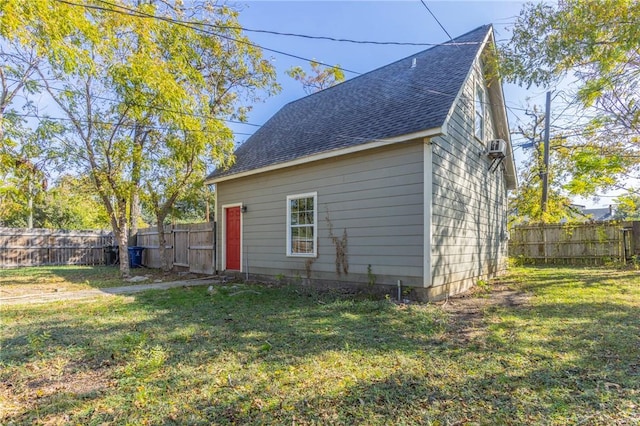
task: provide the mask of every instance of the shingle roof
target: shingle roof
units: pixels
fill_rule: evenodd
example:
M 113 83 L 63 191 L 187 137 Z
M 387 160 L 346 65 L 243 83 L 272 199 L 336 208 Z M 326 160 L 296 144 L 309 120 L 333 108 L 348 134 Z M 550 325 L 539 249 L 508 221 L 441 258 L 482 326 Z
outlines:
M 486 24 L 453 40 L 461 44 L 436 46 L 285 105 L 243 144 L 236 149 L 236 163 L 227 170 L 215 170 L 207 179 L 235 174 L 290 161 L 303 157 L 340 148 L 345 148 L 373 141 L 417 132 L 442 126 L 460 88 L 468 74 L 478 51 L 491 27 Z M 411 66 L 415 57 L 415 67 Z

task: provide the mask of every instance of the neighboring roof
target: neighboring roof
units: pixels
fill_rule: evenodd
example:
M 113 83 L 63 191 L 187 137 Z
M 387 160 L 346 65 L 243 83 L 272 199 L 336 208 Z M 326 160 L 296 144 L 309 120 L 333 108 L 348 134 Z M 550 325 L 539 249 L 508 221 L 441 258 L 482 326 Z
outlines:
M 600 208 L 596 208 L 586 209 L 586 208 L 582 210 L 582 213 L 587 216 L 590 216 L 592 220 L 599 221 L 613 220 L 615 212 L 615 209 L 613 205 L 608 206 L 610 207 Z
M 215 170 L 206 180 L 212 180 L 277 164 L 289 162 L 323 152 L 352 147 L 370 142 L 442 127 L 453 104 L 470 71 L 472 65 L 491 30 L 491 25 L 485 25 L 452 40 L 453 44 L 439 45 L 413 55 L 288 104 L 280 110 L 235 151 L 236 163 L 227 170 Z

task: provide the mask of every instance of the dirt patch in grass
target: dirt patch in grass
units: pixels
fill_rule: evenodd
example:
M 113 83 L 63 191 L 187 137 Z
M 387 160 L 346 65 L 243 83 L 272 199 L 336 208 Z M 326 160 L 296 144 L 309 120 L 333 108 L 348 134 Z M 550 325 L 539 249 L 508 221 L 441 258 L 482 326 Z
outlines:
M 198 278 L 203 276 L 198 274 L 173 272 L 165 273 L 158 269 L 140 268 L 131 270 L 132 277 L 143 276 L 148 279 L 137 282 L 130 282 L 120 277 L 117 267 L 92 266 L 71 266 L 32 267 L 9 269 L 0 269 L 0 298 L 74 291 L 78 291 L 99 288 L 106 288 L 158 282 L 168 282 Z
M 67 370 L 60 372 L 39 372 L 37 376 L 23 382 L 19 377 L 11 378 L 0 383 L 0 397 L 3 401 L 3 416 L 10 418 L 23 410 L 33 410 L 40 406 L 63 406 L 75 400 L 90 400 L 102 396 L 114 383 L 109 378 L 108 370 L 103 368 L 89 370 L 73 371 Z M 64 414 L 58 413 L 40 421 L 45 424 L 62 424 L 71 420 Z
M 634 272 L 578 268 L 520 268 L 498 281 L 449 299 L 446 304 L 396 304 L 386 301 L 362 300 L 296 286 L 261 286 L 236 283 L 220 284 L 211 292 L 205 287 L 182 288 L 82 302 L 0 308 L 0 423 L 21 425 L 46 424 L 201 424 L 317 424 L 550 425 L 630 425 L 639 423 L 638 349 L 640 344 L 640 276 Z
M 440 305 L 443 310 L 451 315 L 449 327 L 450 333 L 447 337 L 466 342 L 479 338 L 487 332 L 484 322 L 484 314 L 488 309 L 499 307 L 512 308 L 528 304 L 532 294 L 518 290 L 508 282 L 500 282 L 484 287 L 475 286 L 466 292 L 451 297 Z

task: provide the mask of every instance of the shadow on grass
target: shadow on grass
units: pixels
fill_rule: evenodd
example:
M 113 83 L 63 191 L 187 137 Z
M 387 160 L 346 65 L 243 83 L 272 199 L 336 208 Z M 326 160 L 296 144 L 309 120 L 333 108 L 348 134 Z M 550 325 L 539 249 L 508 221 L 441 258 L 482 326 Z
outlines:
M 0 269 L 0 295 L 6 297 L 32 295 L 45 295 L 57 292 L 84 290 L 92 288 L 100 289 L 152 283 L 156 280 L 167 282 L 202 277 L 198 274 L 180 274 L 176 272 L 165 273 L 159 269 L 135 268 L 130 271 L 132 277 L 139 276 L 147 276 L 146 280 L 138 282 L 130 282 L 123 279 L 117 266 L 97 266 L 64 265 L 60 266 L 44 266 L 9 269 Z
M 469 341 L 458 341 L 443 312 L 434 307 L 401 308 L 384 301 L 354 301 L 293 287 L 229 286 L 209 295 L 205 288 L 182 288 L 136 295 L 131 302 L 112 300 L 91 304 L 74 304 L 73 315 L 62 304 L 12 313 L 10 337 L 3 337 L 0 359 L 5 368 L 0 378 L 21 393 L 35 386 L 35 375 L 20 373 L 21 369 L 59 356 L 71 360 L 60 373 L 60 378 L 98 368 L 116 387 L 102 386 L 91 392 L 75 393 L 69 389 L 32 402 L 40 417 L 61 418 L 74 406 L 71 421 L 83 423 L 145 422 L 172 424 L 263 424 L 268 423 L 397 424 L 474 422 L 499 424 L 566 423 L 567 419 L 605 424 L 622 419 L 630 423 L 639 390 L 640 317 L 636 305 L 613 300 L 544 301 L 527 306 L 491 309 L 484 333 Z M 524 287 L 540 293 L 554 289 L 562 275 L 550 273 Z M 34 409 L 26 409 L 19 413 L 17 422 L 27 424 L 37 418 Z M 572 284 L 593 290 L 599 277 L 590 282 Z M 92 409 L 97 403 L 110 409 Z

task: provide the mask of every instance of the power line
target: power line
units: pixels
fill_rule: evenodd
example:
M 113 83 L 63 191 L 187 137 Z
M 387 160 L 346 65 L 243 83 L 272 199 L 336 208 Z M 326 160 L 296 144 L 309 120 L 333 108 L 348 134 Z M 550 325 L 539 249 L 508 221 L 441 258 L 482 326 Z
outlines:
M 41 121 L 46 120 L 60 121 L 73 122 L 77 122 L 85 124 L 94 124 L 106 126 L 120 126 L 126 128 L 134 128 L 139 125 L 135 123 L 130 124 L 126 123 L 116 123 L 109 121 L 96 120 L 92 119 L 90 120 L 65 117 L 56 117 L 42 116 L 37 114 L 17 113 L 10 113 L 11 115 L 19 117 L 30 118 L 36 118 Z M 188 132 L 210 133 L 213 134 L 213 132 L 201 129 L 193 129 L 173 128 L 168 126 L 148 125 L 142 126 L 145 128 L 157 130 L 174 130 Z M 241 135 L 250 136 L 253 134 L 231 131 L 236 135 Z
M 182 20 L 155 15 L 105 1 L 99 0 L 105 4 L 119 9 L 115 9 L 92 5 L 80 4 L 65 0 L 55 0 L 71 6 L 122 14 L 134 17 L 159 20 L 181 26 L 210 35 L 217 36 L 228 40 L 258 48 L 267 51 L 307 62 L 313 62 L 326 67 L 335 68 L 336 66 L 325 63 L 298 55 L 267 47 L 251 42 L 239 39 L 216 32 L 208 31 L 199 26 L 205 26 L 210 28 L 225 29 L 237 29 L 249 32 L 254 32 L 265 33 L 284 36 L 296 37 L 362 44 L 387 45 L 428 46 L 446 46 L 479 45 L 483 42 L 461 42 L 429 43 L 405 42 L 382 42 L 366 40 L 358 40 L 338 38 L 323 36 L 313 36 L 304 34 L 277 32 L 278 31 L 250 29 L 240 26 L 226 26 L 211 24 L 203 22 Z M 340 70 L 353 74 L 359 75 L 363 73 L 338 66 Z
M 239 30 L 249 32 L 299 38 L 358 44 L 385 45 L 410 46 L 433 46 L 456 45 L 473 45 L 482 44 L 479 42 L 428 43 L 420 42 L 377 41 L 369 40 L 357 40 L 345 38 L 339 38 L 327 36 L 321 36 L 304 34 L 261 29 L 255 29 L 237 25 L 221 25 L 204 22 L 185 20 L 181 20 L 173 18 L 168 18 L 147 14 L 131 8 L 102 0 L 99 0 L 101 3 L 122 9 L 142 17 L 152 17 L 156 19 L 169 19 L 171 22 L 192 25 L 200 25 L 216 29 L 224 29 Z M 101 9 L 105 11 L 110 9 Z
M 449 40 L 452 40 L 453 38 L 445 28 L 436 16 L 427 5 L 424 0 L 420 0 L 422 4 L 427 10 L 445 33 L 449 38 Z
M 86 5 L 75 3 L 65 0 L 56 0 L 56 1 L 77 7 L 81 7 L 109 12 L 124 14 L 129 16 L 150 19 L 156 19 L 182 26 L 209 35 L 216 36 L 269 51 L 309 62 L 313 62 L 326 67 L 337 68 L 345 72 L 358 75 L 362 75 L 363 73 L 351 70 L 338 66 L 331 65 L 311 59 L 274 49 L 264 47 L 260 45 L 220 34 L 202 29 L 193 25 L 207 25 L 193 21 L 182 21 L 174 19 L 150 14 L 114 4 L 103 0 L 99 0 L 103 3 L 118 7 L 124 10 L 118 10 L 92 5 Z M 425 91 L 429 93 L 447 96 L 455 98 L 458 95 L 445 93 L 431 89 L 424 89 L 422 86 L 413 86 L 418 90 Z M 447 45 L 457 45 L 459 46 L 464 44 L 481 45 L 485 43 L 481 42 L 464 42 L 462 43 L 450 43 Z M 513 107 L 512 108 L 526 111 L 525 109 Z M 489 102 L 483 102 L 488 105 L 494 105 Z M 196 22 L 192 24 L 190 22 Z M 447 35 L 450 36 L 447 31 Z
M 238 43 L 243 44 L 281 55 L 290 57 L 308 62 L 313 62 L 326 67 L 335 67 L 333 66 L 316 60 L 303 57 L 298 55 L 285 52 L 280 50 L 264 47 L 258 44 L 228 36 L 223 34 L 210 31 L 170 18 L 154 15 L 139 11 L 135 11 L 135 14 L 125 12 L 130 9 L 121 10 L 111 9 L 93 5 L 85 5 L 71 2 L 64 0 L 56 0 L 56 1 L 73 6 L 122 14 L 135 17 L 155 19 L 179 25 L 208 35 L 215 36 Z M 339 67 L 342 71 L 358 75 L 361 74 L 360 72 Z M 196 25 L 202 25 L 201 22 Z
M 56 0 L 59 2 L 73 6 L 99 10 L 107 12 L 123 14 L 134 17 L 149 19 L 155 19 L 182 26 L 205 34 L 212 35 L 256 47 L 265 50 L 307 61 L 312 61 L 324 66 L 330 67 L 330 65 L 300 56 L 277 50 L 263 47 L 259 45 L 202 29 L 192 25 L 207 25 L 202 23 L 193 21 L 182 21 L 174 19 L 150 14 L 114 4 L 106 1 L 101 2 L 124 10 L 118 10 L 92 5 L 87 5 L 75 3 L 65 0 Z M 434 89 L 427 89 L 421 86 L 412 85 L 415 89 L 420 91 L 438 95 L 456 98 L 456 94 L 445 93 Z M 137 105 L 176 113 L 184 113 L 182 112 L 153 106 Z M 251 125 L 251 126 L 260 127 L 260 125 L 231 120 L 219 119 L 227 122 Z M 449 45 L 455 45 L 470 44 L 479 45 L 485 43 L 477 42 L 471 42 L 467 43 L 449 43 Z M 345 69 L 347 68 L 337 67 L 344 71 L 360 75 L 361 73 L 356 71 Z M 516 107 L 510 107 L 505 104 L 506 107 L 513 112 L 514 108 L 525 112 L 525 109 Z M 501 105 L 486 101 L 482 102 L 487 105 Z M 449 33 L 443 28 L 444 32 L 450 37 Z M 185 113 L 189 115 L 199 116 L 191 113 Z M 118 101 L 102 98 L 114 102 Z M 428 8 L 423 2 L 424 6 Z
M 261 127 L 262 125 L 253 123 L 210 116 L 166 108 L 160 106 L 145 104 L 133 103 L 129 103 L 129 105 L 138 107 L 147 108 L 151 110 L 155 110 L 173 113 L 198 118 L 212 118 L 229 123 L 246 125 L 256 127 Z M 93 98 L 116 103 L 123 102 L 118 100 L 96 95 L 92 95 Z M 58 92 L 62 92 L 66 90 L 64 89 L 49 86 L 49 87 L 39 84 L 35 85 L 40 88 L 47 89 L 47 88 Z M 8 77 L 6 80 L 15 82 L 20 81 Z
M 182 111 L 180 111 L 153 105 L 147 105 L 132 103 L 131 105 L 157 110 L 196 117 L 209 118 L 208 116 Z M 457 95 L 426 88 L 414 85 L 412 87 L 420 91 L 447 97 L 453 98 L 455 99 Z M 247 125 L 259 128 L 264 125 L 221 118 L 215 118 L 219 120 L 235 124 Z M 95 98 L 111 102 L 120 102 L 117 100 L 96 95 Z M 491 106 L 502 106 L 500 104 L 488 101 L 483 101 L 483 104 Z M 13 114 L 17 116 L 39 118 L 38 116 L 23 114 Z M 95 124 L 113 125 L 115 123 L 92 121 Z M 526 111 L 524 108 L 510 107 L 505 104 L 505 107 L 510 110 L 515 109 Z M 335 135 L 339 136 L 351 138 L 359 140 L 363 140 L 364 138 L 341 135 Z M 251 133 L 233 132 L 237 135 L 251 136 Z M 50 89 L 61 92 L 65 90 L 51 86 Z M 60 120 L 72 121 L 70 118 L 57 118 Z M 84 123 L 89 123 L 89 120 L 77 120 Z M 281 128 L 281 130 L 293 130 L 290 128 Z M 44 88 L 45 86 L 39 84 L 38 87 Z M 166 130 L 166 128 L 157 128 L 161 130 Z M 303 133 L 316 133 L 312 132 L 306 131 Z

